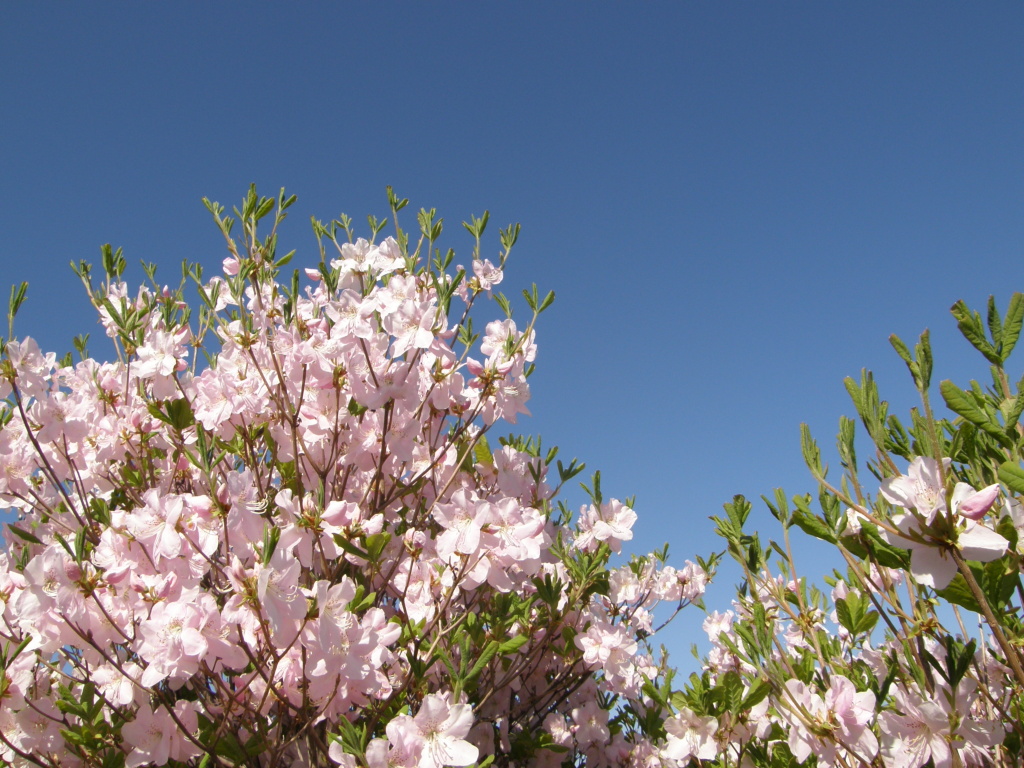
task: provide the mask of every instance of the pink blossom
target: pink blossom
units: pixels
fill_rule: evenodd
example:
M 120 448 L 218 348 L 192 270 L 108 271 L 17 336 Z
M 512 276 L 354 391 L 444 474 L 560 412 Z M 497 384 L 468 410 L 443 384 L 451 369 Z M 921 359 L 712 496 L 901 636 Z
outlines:
M 437 505 L 432 514 L 444 529 L 437 541 L 438 556 L 447 559 L 454 554 L 473 555 L 479 547 L 482 526 L 490 522 L 492 517 L 490 507 L 475 500 L 466 489 L 459 489 L 452 497 L 451 503 Z
M 944 541 L 932 539 L 928 534 L 922 532 L 914 516 L 901 514 L 895 516 L 892 521 L 900 533 L 896 534 L 882 531 L 885 540 L 911 551 L 911 572 L 918 583 L 940 590 L 948 585 L 957 572 L 956 564 Z M 956 538 L 954 545 L 962 552 L 964 559 L 982 562 L 989 562 L 1003 556 L 1009 544 L 1004 537 L 971 518 L 962 518 L 954 533 Z
M 320 580 L 314 586 L 312 592 L 319 615 L 320 639 L 325 649 L 340 646 L 342 633 L 349 629 L 356 618 L 346 609 L 356 593 L 355 585 L 346 575 L 339 584 L 331 585 L 327 580 Z
M 281 645 L 288 645 L 297 633 L 297 625 L 307 613 L 306 600 L 297 586 L 302 564 L 290 554 L 285 547 L 278 546 L 269 564 L 257 566 L 257 594 L 273 635 L 274 642 Z
M 713 642 L 723 633 L 730 634 L 732 625 L 735 615 L 732 610 L 721 613 L 716 610 L 707 616 L 703 622 L 702 627 L 709 639 Z
M 835 740 L 846 749 L 854 753 L 859 761 L 870 761 L 878 752 L 878 742 L 870 728 L 875 712 L 875 695 L 869 691 L 858 692 L 852 682 L 847 678 L 840 675 L 831 675 L 829 690 L 825 694 L 824 703 L 828 721 L 834 727 Z M 833 753 L 826 745 L 825 755 Z
M 608 726 L 608 714 L 595 700 L 587 700 L 584 704 L 573 709 L 571 714 L 574 724 L 572 731 L 578 747 L 585 750 L 593 745 L 602 745 L 610 738 L 610 732 Z
M 357 763 L 355 756 L 345 753 L 341 742 L 337 741 L 332 741 L 329 747 L 328 755 L 332 762 L 345 768 L 357 768 Z M 367 762 L 373 768 L 374 764 Z M 384 765 L 389 764 L 385 761 Z
M 185 761 L 200 754 L 200 750 L 180 732 L 168 713 L 162 709 L 152 710 L 148 704 L 143 704 L 137 711 L 134 719 L 123 726 L 122 733 L 128 753 L 125 763 L 126 768 L 135 768 L 149 764 L 163 766 L 170 760 Z M 176 717 L 191 731 L 196 731 L 198 726 L 195 704 L 185 701 L 178 701 L 174 708 Z
M 375 307 L 373 302 L 366 299 L 354 290 L 348 289 L 341 292 L 337 300 L 329 303 L 324 312 L 334 323 L 331 333 L 333 337 L 344 338 L 350 335 L 360 339 L 371 339 L 375 332 L 375 325 L 373 321 Z
M 102 696 L 100 717 L 88 728 L 111 729 L 110 746 L 123 752 L 127 768 L 196 762 L 199 740 L 257 737 L 264 752 L 255 762 L 443 768 L 510 754 L 544 721 L 564 756 L 548 741 L 532 763 L 556 766 L 564 760 L 611 768 L 634 758 L 669 764 L 628 719 L 609 720 L 616 708 L 648 707 L 644 684 L 660 684 L 664 670 L 641 639 L 653 630 L 657 602 L 699 597 L 707 575 L 691 564 L 677 572 L 652 556 L 609 577 L 611 590 L 583 590 L 578 562 L 591 561 L 586 579 L 607 574 L 606 555 L 633 538 L 634 512 L 617 500 L 584 509 L 575 543 L 559 529 L 545 455 L 516 440 L 492 451 L 481 434 L 500 418 L 512 423 L 528 411 L 527 369 L 538 353 L 532 323 L 524 332 L 510 320 L 488 322 L 476 362 L 461 347 L 470 323 L 451 328 L 435 287 L 452 285 L 393 240 L 340 242 L 330 238 L 340 257 L 304 275 L 314 283 L 292 290 L 277 284 L 267 254 L 238 239 L 220 277 L 205 284 L 204 312 L 188 315 L 176 292 L 108 284 L 96 296 L 107 335 L 131 342 L 122 362 L 59 367 L 31 341 L 7 343 L 6 416 L 0 422 L 0 500 L 20 518 L 0 556 L 0 605 L 5 687 L 0 704 L 0 762 L 19 762 L 16 749 L 69 768 L 83 763 L 70 745 L 81 724 L 54 701 L 92 689 Z M 465 294 L 471 303 L 503 279 L 501 267 L 475 258 Z M 346 720 L 359 730 L 378 715 L 363 751 L 338 738 Z M 456 693 L 444 692 L 452 663 L 459 677 L 483 660 Z M 485 649 L 522 636 L 528 644 L 489 655 Z M 208 351 L 188 369 L 191 346 Z M 169 411 L 187 418 L 173 426 L 160 416 Z
M 897 712 L 884 711 L 879 715 L 878 722 L 883 734 L 881 753 L 887 768 L 921 768 L 931 758 L 936 768 L 951 768 L 952 756 L 950 749 L 950 722 L 948 705 L 942 696 L 927 701 L 901 687 L 897 687 L 895 693 Z
M 142 671 L 136 664 L 129 662 L 123 666 L 123 672 L 109 664 L 105 664 L 95 669 L 92 674 L 92 679 L 108 702 L 117 706 L 126 706 L 134 702 L 136 695 L 139 690 L 132 678 L 137 680 Z
M 492 287 L 501 283 L 503 276 L 502 270 L 494 265 L 487 259 L 482 260 L 473 259 L 473 271 L 481 290 L 489 291 Z
M 466 704 L 451 705 L 447 697 L 439 694 L 430 694 L 423 699 L 419 710 L 413 720 L 423 737 L 423 754 L 420 761 L 421 768 L 442 768 L 446 766 L 466 766 L 476 762 L 479 752 L 478 748 L 464 740 L 471 730 L 474 720 L 471 707 Z
M 140 629 L 141 639 L 137 648 L 139 655 L 149 663 L 139 680 L 143 686 L 152 686 L 169 677 L 182 678 L 194 675 L 210 650 L 206 629 L 212 621 L 219 630 L 220 616 L 211 596 L 194 589 L 185 592 L 180 600 L 159 602 L 153 608 L 148 619 L 142 622 Z
M 183 540 L 178 530 L 184 509 L 184 502 L 181 496 L 161 494 L 156 488 L 146 492 L 143 496 L 146 506 L 138 510 L 127 519 L 128 528 L 132 535 L 149 550 L 158 565 L 163 558 L 176 558 L 181 553 Z
M 691 757 L 695 757 L 702 760 L 715 758 L 717 751 L 717 745 L 714 737 L 718 727 L 718 719 L 709 716 L 699 717 L 690 709 L 682 707 L 677 714 L 665 722 L 667 737 L 666 745 L 661 751 L 662 756 L 669 759 L 683 761 Z
M 620 553 L 622 542 L 633 539 L 632 526 L 637 519 L 636 512 L 614 499 L 597 507 L 590 505 L 581 508 L 579 522 L 580 534 L 577 538 L 576 545 L 585 552 L 594 549 L 596 540 L 608 543 L 613 552 Z
M 418 768 L 421 764 L 421 758 L 425 741 L 422 733 L 410 715 L 400 715 L 388 723 L 385 729 L 387 739 L 378 738 L 370 741 L 366 750 L 366 759 L 368 768 Z
M 971 486 L 965 483 L 957 482 L 951 500 L 951 505 L 953 512 L 971 520 L 980 520 L 994 504 L 1000 493 L 998 484 L 993 484 L 979 491 L 975 491 Z
M 933 521 L 936 514 L 946 510 L 945 492 L 943 487 L 938 463 L 933 458 L 917 456 L 911 463 L 907 474 L 885 480 L 880 489 L 882 496 L 891 503 L 915 511 L 929 523 Z M 943 467 L 949 467 L 950 459 L 943 459 Z

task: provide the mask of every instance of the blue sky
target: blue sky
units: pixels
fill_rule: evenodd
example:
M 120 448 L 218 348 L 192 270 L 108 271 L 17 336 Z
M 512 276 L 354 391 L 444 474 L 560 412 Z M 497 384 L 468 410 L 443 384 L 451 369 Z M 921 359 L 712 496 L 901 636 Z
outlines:
M 183 257 L 216 267 L 224 248 L 199 198 L 235 204 L 252 181 L 267 195 L 284 186 L 300 198 L 282 236 L 300 266 L 315 260 L 309 217 L 384 215 L 386 184 L 417 207 L 436 207 L 447 223 L 446 243 L 468 260 L 469 239 L 458 223 L 489 208 L 495 254 L 498 227 L 517 220 L 524 226 L 503 286 L 510 295 L 533 282 L 559 296 L 539 327 L 540 352 L 526 429 L 602 471 L 605 494 L 637 497 L 637 552 L 669 543 L 676 562 L 717 548 L 709 517 L 737 492 L 755 498 L 781 485 L 791 494 L 813 490 L 799 454 L 798 424 L 808 422 L 827 451 L 840 414 L 852 414 L 841 380 L 871 367 L 898 413 L 915 403 L 908 377 L 886 340 L 893 331 L 909 341 L 931 327 L 939 378 L 985 378 L 987 368 L 958 335 L 947 309 L 960 297 L 979 307 L 992 292 L 1002 307 L 1020 287 L 1024 232 L 1024 5 L 1013 3 L 406 3 L 37 4 L 0 6 L 0 283 L 31 283 L 17 329 L 63 354 L 75 334 L 93 331 L 93 355 L 109 354 L 68 261 L 98 260 L 100 243 L 122 246 L 130 263 L 156 262 L 167 282 L 176 282 Z M 683 666 L 689 643 L 699 639 L 699 614 L 691 610 L 665 639 Z M 716 608 L 727 604 L 731 572 L 709 598 Z M 772 537 L 774 521 L 759 508 L 755 522 Z M 827 567 L 808 549 L 808 571 Z

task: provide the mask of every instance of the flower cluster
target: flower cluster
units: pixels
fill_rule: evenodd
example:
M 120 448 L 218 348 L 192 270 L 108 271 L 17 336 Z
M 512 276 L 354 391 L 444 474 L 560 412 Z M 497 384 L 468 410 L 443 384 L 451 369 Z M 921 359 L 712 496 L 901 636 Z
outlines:
M 286 285 L 278 282 L 277 230 L 294 198 L 261 199 L 252 190 L 237 213 L 244 237 L 237 242 L 219 204 L 207 203 L 228 245 L 221 275 L 205 280 L 198 265 L 185 265 L 201 297 L 193 314 L 181 288 L 127 288 L 121 252 L 104 249 L 104 283 L 94 286 L 89 265 L 77 268 L 119 357 L 111 362 L 58 360 L 28 339 L 6 342 L 0 367 L 0 498 L 19 518 L 6 529 L 7 548 L 0 556 L 0 765 L 76 768 L 156 765 L 365 766 L 557 765 L 567 760 L 609 766 L 666 742 L 644 691 L 665 677 L 649 650 L 656 604 L 699 601 L 708 574 L 699 564 L 676 571 L 651 555 L 609 572 L 609 557 L 630 537 L 636 514 L 620 501 L 602 499 L 598 475 L 589 489 L 593 503 L 575 523 L 554 496 L 583 466 L 564 466 L 536 440 L 511 437 L 492 448 L 485 435 L 493 424 L 526 415 L 536 346 L 533 324 L 552 299 L 525 291 L 530 317 L 517 323 L 507 298 L 494 296 L 507 315 L 474 335 L 471 310 L 500 283 L 518 228 L 502 231 L 503 251 L 495 264 L 479 255 L 486 216 L 466 225 L 476 239 L 472 272 L 447 273 L 452 257 L 434 249 L 442 222 L 421 210 L 416 248 L 396 220 L 405 204 L 389 192 L 396 236 L 376 239 L 384 225 L 371 218 L 374 239 L 354 238 L 348 218 L 314 225 L 322 260 Z M 261 238 L 256 226 L 269 217 L 273 229 Z
M 704 656 L 702 675 L 694 675 L 683 690 L 657 692 L 678 713 L 665 723 L 668 743 L 644 765 L 687 757 L 707 766 L 747 768 L 807 767 L 940 768 L 1020 765 L 1024 755 L 1024 652 L 1021 561 L 1024 430 L 1017 424 L 1024 407 L 1024 381 L 1012 390 L 1003 365 L 1022 327 L 1024 296 L 1017 294 L 1004 321 L 990 302 L 988 342 L 979 316 L 959 304 L 953 310 L 966 336 L 992 363 L 994 388 L 986 394 L 977 383 L 963 391 L 947 380 L 939 388 L 954 419 L 936 419 L 928 394 L 932 357 L 926 332 L 913 355 L 895 336 L 892 342 L 910 368 L 923 402 L 909 430 L 888 413 L 869 374 L 846 383 L 864 427 L 874 443 L 874 461 L 867 464 L 878 485 L 863 482 L 854 447 L 854 421 L 842 418 L 837 446 L 844 473 L 839 483 L 829 479 L 817 446 L 804 428 L 803 455 L 818 484 L 820 512 L 811 511 L 811 496 L 786 497 L 780 490 L 767 506 L 783 526 L 783 540 L 765 545 L 745 527 L 752 506 L 737 496 L 714 521 L 744 576 L 731 610 L 710 612 L 703 625 L 712 649 Z M 819 590 L 798 574 L 789 537 L 796 528 L 832 546 L 843 566 L 826 578 L 830 590 Z

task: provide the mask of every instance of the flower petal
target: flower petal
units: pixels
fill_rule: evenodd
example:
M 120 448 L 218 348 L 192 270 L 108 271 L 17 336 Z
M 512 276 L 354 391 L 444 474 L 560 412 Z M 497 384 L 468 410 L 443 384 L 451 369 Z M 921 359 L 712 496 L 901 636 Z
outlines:
M 984 516 L 992 506 L 999 495 L 999 488 L 998 484 L 991 485 L 979 491 L 974 492 L 964 498 L 957 504 L 957 493 L 963 485 L 969 490 L 974 491 L 966 484 L 958 483 L 954 491 L 953 507 L 961 516 L 973 520 L 978 520 Z
M 972 523 L 958 536 L 958 546 L 961 550 L 965 559 L 983 562 L 989 562 L 998 558 L 1007 550 L 1009 543 L 1004 537 L 983 525 L 976 523 Z

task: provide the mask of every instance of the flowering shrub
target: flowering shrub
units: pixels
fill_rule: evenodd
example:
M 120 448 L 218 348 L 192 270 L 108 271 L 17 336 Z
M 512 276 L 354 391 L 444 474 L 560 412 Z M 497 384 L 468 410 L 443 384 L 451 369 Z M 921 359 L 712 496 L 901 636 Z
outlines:
M 803 455 L 819 486 L 817 513 L 809 496 L 787 497 L 781 490 L 765 502 L 782 526 L 783 540 L 763 546 L 758 535 L 744 529 L 751 505 L 737 496 L 714 522 L 745 577 L 730 611 L 710 613 L 703 626 L 713 644 L 701 675 L 694 674 L 683 691 L 664 692 L 659 700 L 678 711 L 665 725 L 669 739 L 660 757 L 697 759 L 702 765 L 758 767 L 817 766 L 908 768 L 968 766 L 1016 767 L 1024 764 L 1024 633 L 1021 578 L 1024 535 L 1024 430 L 1019 422 L 1024 406 L 1024 378 L 1012 387 L 1005 366 L 1024 323 L 1024 296 L 1016 294 L 1003 317 L 990 299 L 986 321 L 959 302 L 952 308 L 962 333 L 991 365 L 992 383 L 986 388 L 974 381 L 966 391 L 946 380 L 938 388 L 953 418 L 936 418 L 928 395 L 933 361 L 926 331 L 913 352 L 895 335 L 891 342 L 908 367 L 923 401 L 906 426 L 890 414 L 869 373 L 845 383 L 874 450 L 866 465 L 857 459 L 854 420 L 841 418 L 838 445 L 842 476 L 832 480 L 806 427 L 803 433 Z M 789 539 L 794 527 L 833 546 L 843 567 L 827 579 L 830 591 L 823 593 L 798 574 Z
M 649 651 L 656 604 L 699 601 L 712 562 L 669 568 L 661 552 L 612 569 L 609 560 L 631 536 L 636 516 L 628 503 L 603 498 L 598 474 L 587 489 L 592 501 L 576 517 L 555 496 L 584 466 L 560 461 L 533 438 L 486 439 L 493 425 L 527 414 L 537 318 L 554 298 L 527 291 L 527 322 L 513 321 L 510 301 L 496 292 L 519 226 L 501 231 L 502 251 L 493 264 L 480 253 L 487 215 L 465 224 L 475 241 L 471 270 L 452 268 L 453 254 L 435 247 L 443 226 L 433 211 L 420 211 L 416 243 L 396 223 L 405 204 L 388 190 L 395 236 L 380 238 L 387 222 L 369 218 L 370 240 L 355 237 L 349 218 L 314 224 L 320 263 L 279 283 L 278 229 L 295 197 L 261 198 L 251 189 L 233 220 L 216 203 L 205 201 L 228 246 L 222 274 L 205 280 L 200 266 L 186 264 L 178 289 L 151 287 L 128 288 L 121 252 L 105 247 L 101 285 L 84 262 L 76 266 L 118 356 L 112 363 L 88 358 L 84 336 L 76 340 L 81 362 L 43 353 L 31 338 L 7 341 L 0 362 L 0 497 L 18 519 L 5 529 L 6 549 L 0 556 L 0 766 L 318 766 L 619 765 L 661 757 L 670 764 L 706 754 L 690 735 L 690 721 L 674 719 L 662 695 L 670 675 Z M 471 318 L 481 297 L 491 297 L 504 314 L 477 333 Z M 194 312 L 183 296 L 192 281 L 201 298 Z M 25 285 L 12 293 L 10 321 L 25 297 Z

